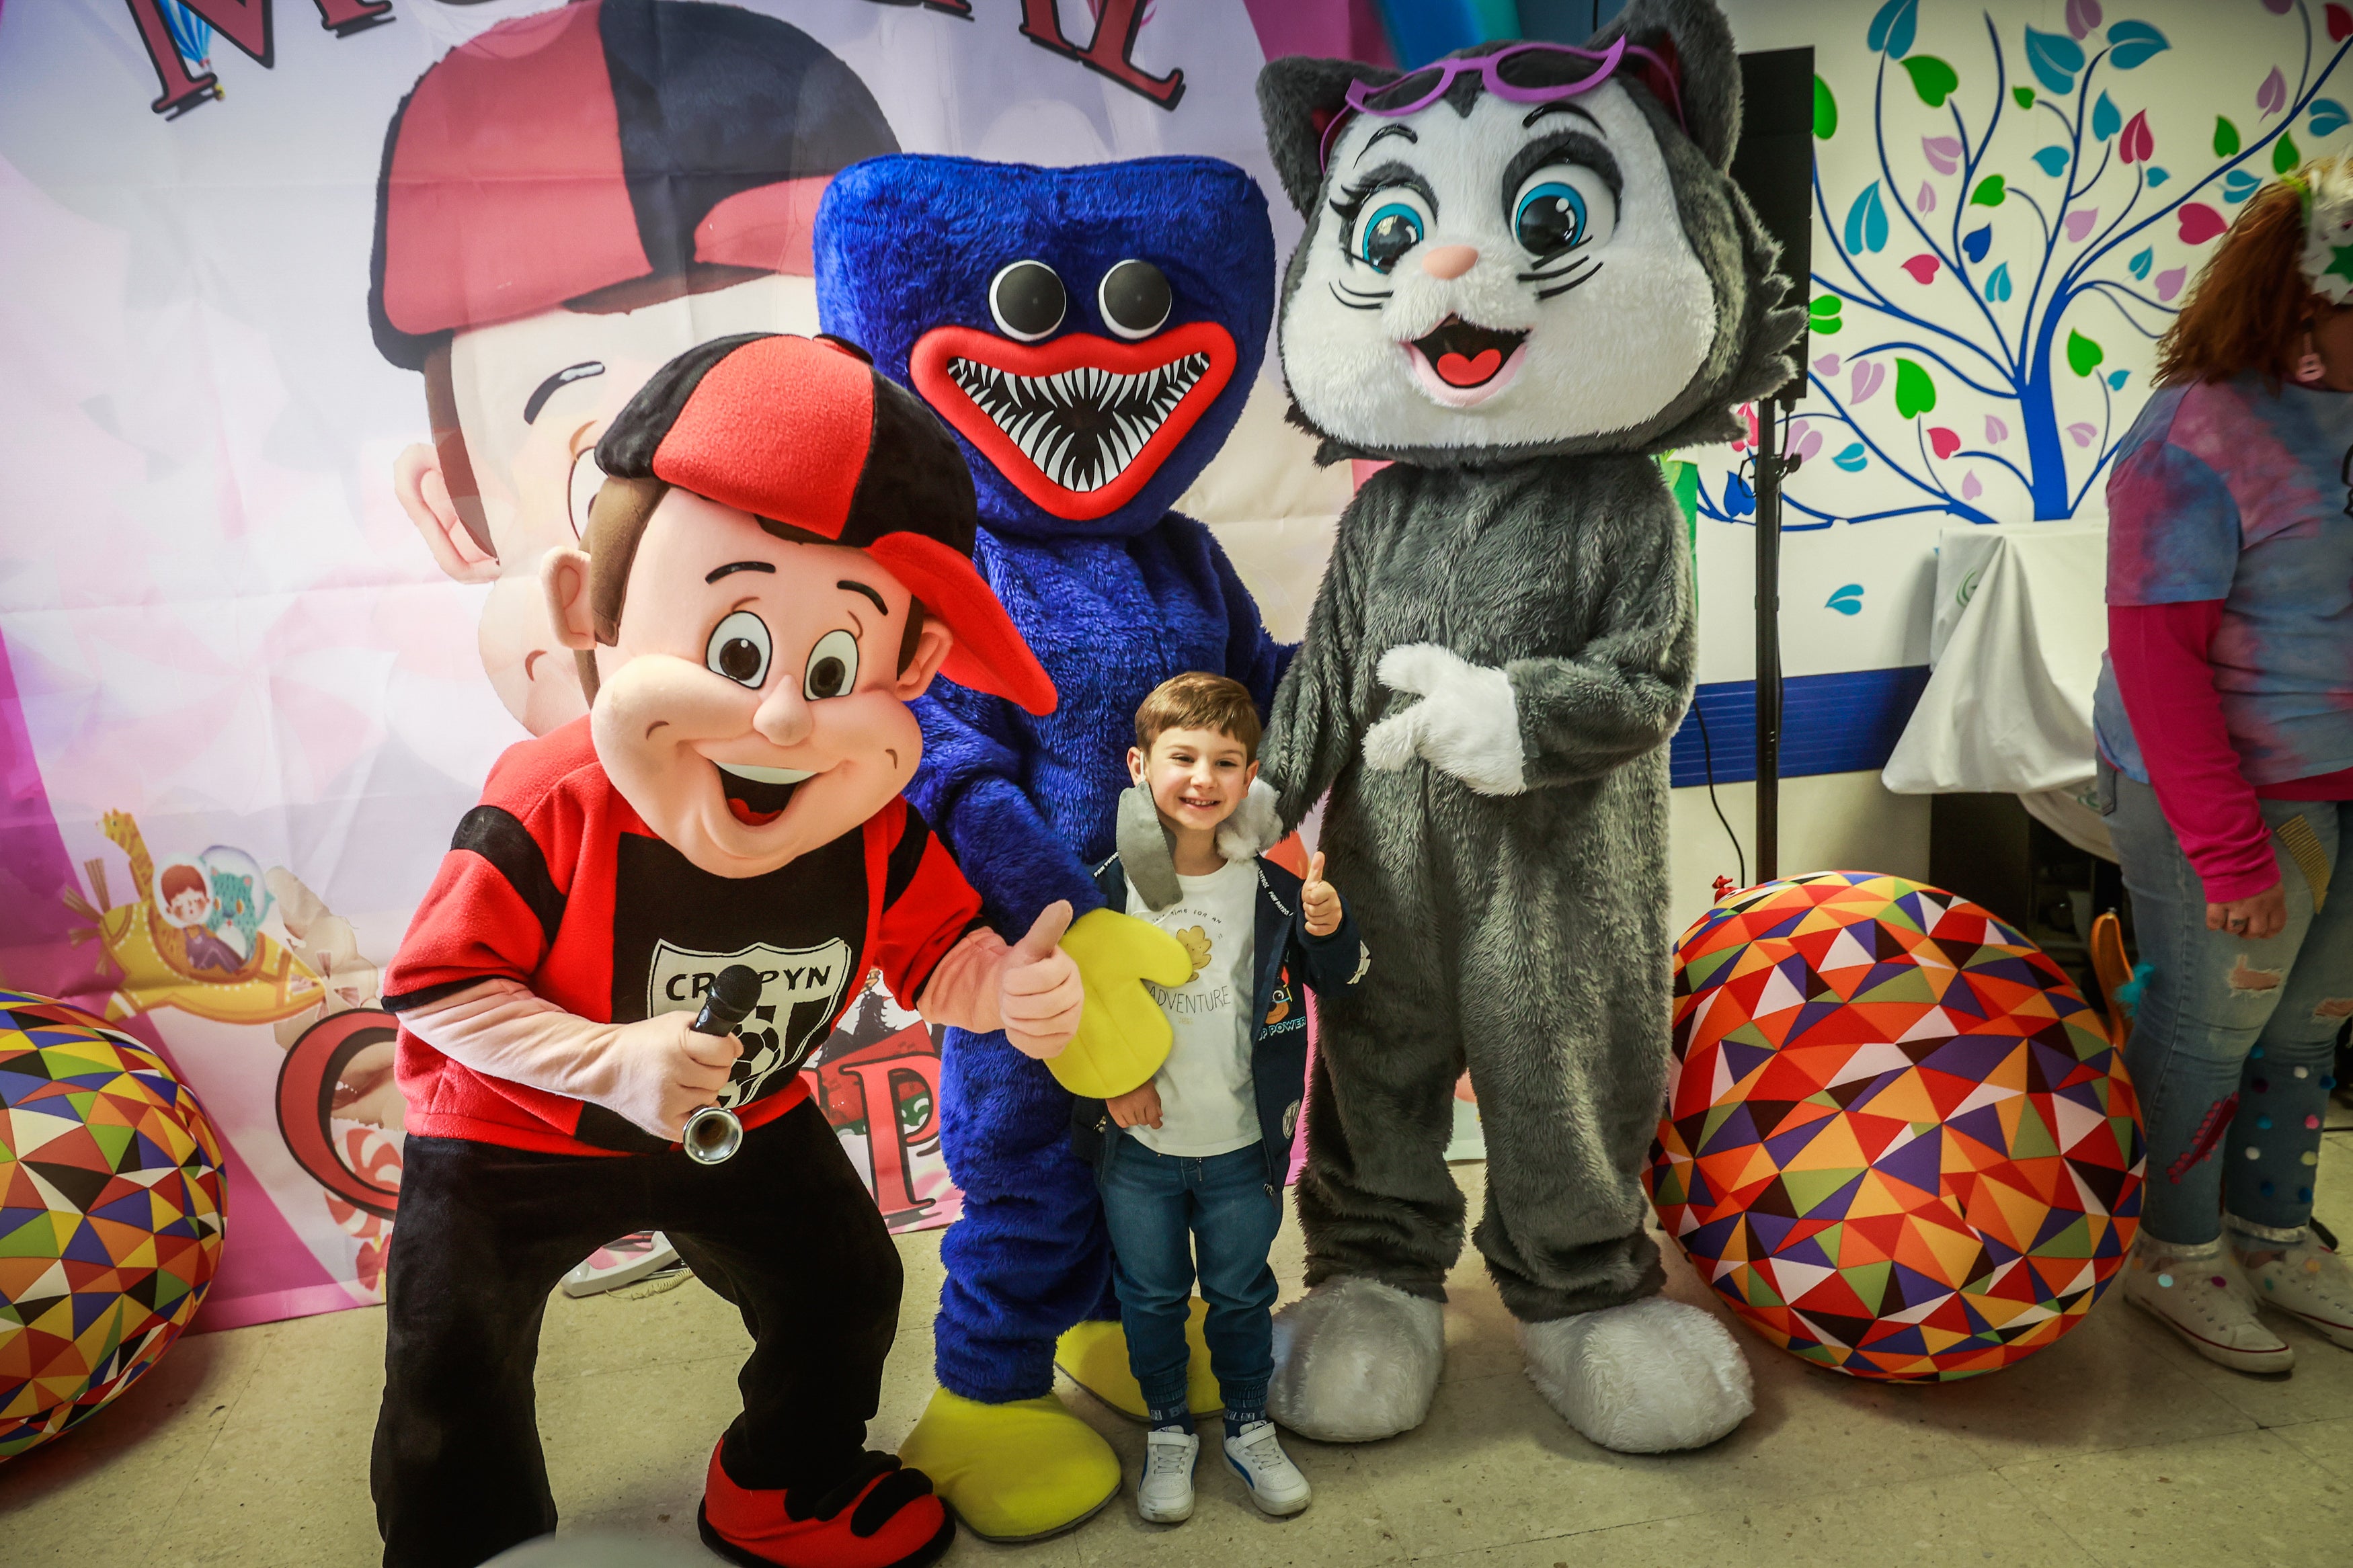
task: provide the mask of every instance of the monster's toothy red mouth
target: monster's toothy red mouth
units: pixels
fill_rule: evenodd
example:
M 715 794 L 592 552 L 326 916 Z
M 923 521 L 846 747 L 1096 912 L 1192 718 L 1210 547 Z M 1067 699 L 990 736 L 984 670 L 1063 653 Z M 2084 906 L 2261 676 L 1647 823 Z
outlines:
M 1034 502 L 1056 516 L 1077 520 L 1102 518 L 1134 498 L 1224 388 L 1236 364 L 1235 346 L 1223 327 L 1207 321 L 1184 324 L 1130 344 L 1088 334 L 1071 334 L 1031 346 L 970 327 L 941 327 L 924 335 L 910 353 L 910 378 L 923 398 Z
M 764 826 L 782 815 L 800 784 L 814 775 L 811 771 L 715 763 L 729 811 L 738 821 L 751 826 Z
M 1525 331 L 1500 331 L 1475 326 L 1451 315 L 1436 329 L 1409 345 L 1442 384 L 1463 392 L 1483 387 L 1502 374 L 1528 335 Z

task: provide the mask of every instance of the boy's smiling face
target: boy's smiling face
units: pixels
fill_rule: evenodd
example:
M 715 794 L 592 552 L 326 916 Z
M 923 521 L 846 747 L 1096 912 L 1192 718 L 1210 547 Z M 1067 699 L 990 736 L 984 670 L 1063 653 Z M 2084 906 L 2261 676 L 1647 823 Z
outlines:
M 706 872 L 733 878 L 763 875 L 841 836 L 878 811 L 910 782 L 921 753 L 921 731 L 905 705 L 926 689 L 952 645 L 948 628 L 927 616 L 904 669 L 901 666 L 912 595 L 893 574 L 859 549 L 776 538 L 747 513 L 673 488 L 657 504 L 637 545 L 615 645 L 598 651 L 600 689 L 591 710 L 596 753 L 617 788 L 656 834 Z M 575 648 L 593 643 L 586 554 L 564 548 L 548 560 L 548 607 L 563 642 Z
M 1249 759 L 1242 742 L 1221 731 L 1205 728 L 1166 729 L 1154 739 L 1149 753 L 1133 747 L 1128 754 L 1132 779 L 1147 786 L 1164 823 L 1180 834 L 1211 834 L 1241 804 L 1259 771 L 1259 763 Z

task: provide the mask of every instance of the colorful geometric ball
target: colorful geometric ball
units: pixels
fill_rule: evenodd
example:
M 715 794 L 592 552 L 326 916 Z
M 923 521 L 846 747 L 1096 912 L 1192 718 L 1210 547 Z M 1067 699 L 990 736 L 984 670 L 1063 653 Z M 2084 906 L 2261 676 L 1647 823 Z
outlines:
M 1730 895 L 1690 927 L 1678 947 L 1671 1093 L 1645 1177 L 1660 1218 L 1704 1278 L 1766 1339 L 1811 1363 L 1861 1377 L 1894 1381 L 1953 1380 L 2000 1369 L 2048 1346 L 2081 1321 L 2121 1265 L 2137 1226 L 2145 1155 L 2136 1098 L 2119 1053 L 2073 985 L 2035 944 L 1967 900 L 1892 876 L 1834 871 L 1777 881 Z
M 151 1049 L 77 1007 L 0 988 L 0 1459 L 20 1453 L 88 1419 L 155 1364 L 195 1315 L 219 1264 L 225 1194 L 220 1142 L 192 1093 Z

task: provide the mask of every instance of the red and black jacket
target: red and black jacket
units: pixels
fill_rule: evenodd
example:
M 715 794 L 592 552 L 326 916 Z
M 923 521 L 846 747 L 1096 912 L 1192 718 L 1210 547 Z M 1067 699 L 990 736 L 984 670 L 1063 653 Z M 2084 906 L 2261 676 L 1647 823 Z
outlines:
M 753 1128 L 790 1110 L 807 1092 L 797 1069 L 876 968 L 894 995 L 912 1006 L 943 956 L 979 921 L 980 899 L 918 813 L 896 797 L 857 829 L 765 876 L 730 879 L 702 871 L 652 833 L 606 777 L 585 718 L 506 752 L 492 770 L 481 804 L 468 813 L 385 976 L 384 1006 L 396 1015 L 492 978 L 512 978 L 564 1010 L 594 1022 L 630 1023 L 660 1012 L 695 1008 L 719 969 L 746 962 L 763 973 L 763 1004 L 737 1032 L 745 1047 L 724 1100 Z M 604 1107 L 471 1071 L 403 1028 L 396 1058 L 410 1132 L 574 1154 L 649 1152 L 670 1146 Z

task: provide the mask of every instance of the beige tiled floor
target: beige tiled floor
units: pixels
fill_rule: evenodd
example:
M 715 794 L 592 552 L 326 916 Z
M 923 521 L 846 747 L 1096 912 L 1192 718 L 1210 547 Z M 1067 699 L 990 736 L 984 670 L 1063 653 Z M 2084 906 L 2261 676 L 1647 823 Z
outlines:
M 2062 1343 L 2018 1369 L 1958 1385 L 1902 1388 L 1865 1384 L 1810 1368 L 1742 1334 L 1758 1378 L 1758 1413 L 1735 1436 L 1700 1454 L 1634 1458 L 1593 1448 L 1559 1422 L 1521 1376 L 1508 1320 L 1480 1269 L 1466 1259 L 1454 1278 L 1448 1373 L 1429 1422 L 1400 1439 L 1354 1447 L 1292 1445 L 1319 1490 L 1312 1510 L 1291 1522 L 1261 1521 L 1220 1470 L 1204 1465 L 1199 1510 L 1179 1530 L 1141 1525 L 1124 1498 L 1074 1534 L 1031 1548 L 996 1548 L 963 1538 L 949 1561 L 963 1565 L 1215 1564 L 1227 1568 L 1439 1560 L 1452 1568 L 1642 1568 L 1663 1563 L 1854 1565 L 2315 1565 L 2353 1563 L 2353 1355 L 2291 1328 L 2303 1363 L 2290 1377 L 2259 1381 L 2211 1366 L 2114 1299 Z M 0 1563 L 360 1568 L 377 1560 L 365 1471 L 381 1362 L 381 1313 L 361 1310 L 189 1339 L 113 1409 L 68 1438 L 0 1467 Z M 731 1415 L 742 1331 L 723 1303 L 693 1283 L 640 1301 L 556 1300 L 548 1317 L 540 1375 L 542 1427 L 565 1527 L 691 1538 L 707 1444 Z M 928 1394 L 929 1314 L 940 1279 L 936 1234 L 907 1238 L 908 1301 L 875 1435 L 887 1443 L 904 1434 Z M 2322 1216 L 2353 1236 L 2353 1133 L 2332 1133 L 2323 1168 Z M 1065 1393 L 1134 1465 L 1141 1431 L 1068 1388 Z M 1288 1228 L 1276 1258 L 1288 1293 L 1298 1289 L 1299 1240 Z M 1680 1263 L 1670 1289 L 1687 1301 L 1711 1298 Z

